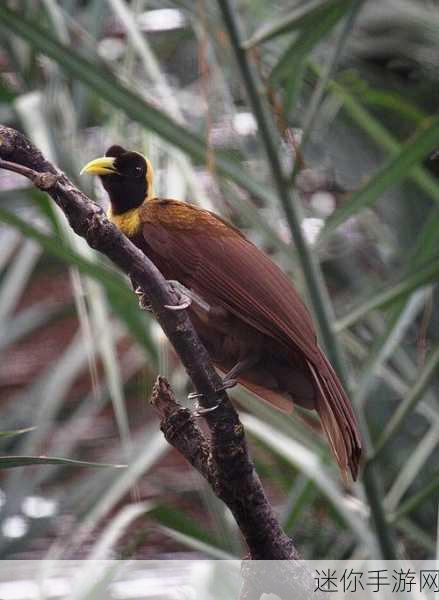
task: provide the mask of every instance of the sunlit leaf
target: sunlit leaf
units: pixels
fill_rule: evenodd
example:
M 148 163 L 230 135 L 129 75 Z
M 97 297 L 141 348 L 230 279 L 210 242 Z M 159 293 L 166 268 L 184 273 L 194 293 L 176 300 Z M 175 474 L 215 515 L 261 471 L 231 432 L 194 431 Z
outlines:
M 294 440 L 287 437 L 254 417 L 247 415 L 243 420 L 246 429 L 253 435 L 260 439 L 270 448 L 294 465 L 309 478 L 313 481 L 333 505 L 335 509 L 363 543 L 367 545 L 374 544 L 367 526 L 349 505 L 348 499 L 344 497 L 343 492 L 339 484 L 329 473 L 319 458 L 309 450 Z
M 295 31 L 299 29 L 315 26 L 333 9 L 346 11 L 349 7 L 349 0 L 313 0 L 292 9 L 289 13 L 284 15 L 282 18 L 278 18 L 272 22 L 264 25 L 254 33 L 252 37 L 244 43 L 244 47 L 248 49 L 256 45 L 269 40 L 276 36 L 282 35 L 288 32 Z
M 406 179 L 411 168 L 422 160 L 434 149 L 439 146 L 439 119 L 427 119 L 415 137 L 410 140 L 403 146 L 398 154 L 393 158 L 375 175 L 362 187 L 351 195 L 345 202 L 328 220 L 321 235 L 321 239 L 324 239 L 341 224 L 364 208 L 369 207 L 390 187 Z
M 335 331 L 341 331 L 351 326 L 360 320 L 367 314 L 373 310 L 385 308 L 417 289 L 428 285 L 436 281 L 439 276 L 439 261 L 437 258 L 431 260 L 415 271 L 410 273 L 405 277 L 401 278 L 392 285 L 387 286 L 386 288 L 372 295 L 372 297 L 353 309 L 344 317 L 337 320 L 334 326 Z
M 0 456 L 0 469 L 6 469 L 25 466 L 40 465 L 61 465 L 77 467 L 87 467 L 110 468 L 122 468 L 126 466 L 121 464 L 114 464 L 98 463 L 64 458 L 40 456 L 36 457 L 28 456 Z
M 375 458 L 381 453 L 387 444 L 396 434 L 399 430 L 404 420 L 410 413 L 421 399 L 432 378 L 437 374 L 439 366 L 439 345 L 431 353 L 424 367 L 419 374 L 416 382 L 409 393 L 393 414 L 391 419 L 387 424 L 376 445 L 375 454 Z
M 339 6 L 333 6 L 332 4 L 326 6 L 322 18 L 317 24 L 314 22 L 303 30 L 297 38 L 287 48 L 271 71 L 271 78 L 274 83 L 286 75 L 290 79 L 295 77 L 296 71 L 299 65 L 313 48 L 321 39 L 335 24 L 343 14 L 344 10 Z
M 91 277 L 103 285 L 110 299 L 113 309 L 125 322 L 136 339 L 154 356 L 156 351 L 149 335 L 146 321 L 138 306 L 137 300 L 122 277 L 113 271 L 83 257 L 67 246 L 56 236 L 45 234 L 17 215 L 0 207 L 0 221 L 16 228 L 29 238 L 37 241 L 44 250 L 68 264 L 77 267 L 79 271 Z
M 34 427 L 27 427 L 29 428 L 17 429 L 19 430 L 4 431 L 0 431 L 0 439 L 10 438 L 24 434 L 34 430 L 36 428 Z
M 132 121 L 137 121 L 169 142 L 185 151 L 197 162 L 206 162 L 206 144 L 204 138 L 181 126 L 163 112 L 153 106 L 146 100 L 121 83 L 105 66 L 94 63 L 84 58 L 70 46 L 66 47 L 59 43 L 49 30 L 44 30 L 35 22 L 30 22 L 20 13 L 10 10 L 4 5 L 0 3 L 0 21 L 12 31 L 31 44 L 34 49 L 45 54 L 61 65 L 65 71 L 89 87 L 98 95 L 127 114 Z M 221 174 L 231 179 L 256 197 L 266 202 L 273 198 L 273 192 L 259 183 L 255 178 L 246 172 L 234 157 L 223 151 L 215 151 L 215 168 Z
M 439 475 L 437 475 L 422 489 L 417 492 L 405 501 L 391 517 L 391 521 L 395 522 L 414 511 L 417 508 L 434 495 L 435 498 L 439 489 Z

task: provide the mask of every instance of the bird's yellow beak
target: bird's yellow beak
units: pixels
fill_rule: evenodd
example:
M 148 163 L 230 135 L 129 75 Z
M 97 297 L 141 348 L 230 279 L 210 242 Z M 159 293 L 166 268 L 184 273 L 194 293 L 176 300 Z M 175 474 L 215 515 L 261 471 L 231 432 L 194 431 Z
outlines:
M 114 165 L 115 161 L 115 157 L 101 157 L 93 160 L 87 163 L 81 170 L 80 175 L 84 174 L 84 173 L 96 175 L 103 175 L 116 174 L 118 173 Z

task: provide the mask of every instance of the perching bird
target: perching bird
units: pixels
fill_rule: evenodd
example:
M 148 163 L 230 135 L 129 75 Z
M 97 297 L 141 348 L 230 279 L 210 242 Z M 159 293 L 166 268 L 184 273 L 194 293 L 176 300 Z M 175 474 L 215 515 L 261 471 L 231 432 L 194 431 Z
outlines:
M 361 439 L 350 402 L 328 359 L 318 345 L 311 317 L 291 282 L 270 258 L 244 237 L 240 231 L 213 213 L 180 201 L 154 197 L 153 170 L 149 160 L 139 153 L 114 145 L 107 150 L 106 156 L 89 162 L 80 172 L 99 175 L 110 200 L 108 216 L 155 264 L 166 278 L 181 283 L 192 302 L 188 309 L 194 326 L 207 349 L 215 366 L 226 375 L 223 382 L 226 388 L 238 382 L 279 409 L 291 412 L 294 404 L 317 411 L 335 457 L 344 475 L 350 469 L 353 479 L 357 478 L 361 449 Z

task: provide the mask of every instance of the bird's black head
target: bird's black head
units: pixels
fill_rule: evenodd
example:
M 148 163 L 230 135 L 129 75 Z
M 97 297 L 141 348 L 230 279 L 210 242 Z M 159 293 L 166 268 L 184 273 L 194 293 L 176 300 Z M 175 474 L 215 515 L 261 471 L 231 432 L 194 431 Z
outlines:
M 109 196 L 113 215 L 121 214 L 142 204 L 144 200 L 153 197 L 153 172 L 149 161 L 141 153 L 126 150 L 119 145 L 113 145 L 106 151 L 105 156 L 91 161 L 82 169 L 81 173 L 95 174 L 99 176 L 103 185 Z

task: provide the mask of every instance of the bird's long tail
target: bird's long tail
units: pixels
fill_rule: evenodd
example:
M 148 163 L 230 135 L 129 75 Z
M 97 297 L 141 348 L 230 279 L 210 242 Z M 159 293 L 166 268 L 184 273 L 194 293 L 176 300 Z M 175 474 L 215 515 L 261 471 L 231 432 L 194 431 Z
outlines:
M 317 367 L 308 362 L 309 367 L 315 381 L 317 393 L 316 408 L 322 424 L 328 438 L 331 449 L 345 477 L 349 469 L 354 480 L 357 478 L 362 448 L 361 439 L 356 419 L 350 402 L 334 370 L 325 355 L 321 351 L 321 364 Z

